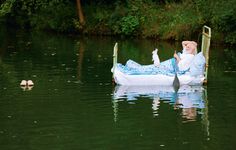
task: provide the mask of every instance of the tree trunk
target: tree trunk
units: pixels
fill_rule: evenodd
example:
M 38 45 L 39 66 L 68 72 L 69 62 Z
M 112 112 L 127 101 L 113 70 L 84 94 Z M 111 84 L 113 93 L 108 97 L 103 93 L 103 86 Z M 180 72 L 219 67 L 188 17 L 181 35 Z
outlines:
M 77 6 L 77 12 L 79 19 L 80 24 L 83 26 L 85 25 L 85 22 L 83 13 L 81 5 L 81 0 L 76 0 Z

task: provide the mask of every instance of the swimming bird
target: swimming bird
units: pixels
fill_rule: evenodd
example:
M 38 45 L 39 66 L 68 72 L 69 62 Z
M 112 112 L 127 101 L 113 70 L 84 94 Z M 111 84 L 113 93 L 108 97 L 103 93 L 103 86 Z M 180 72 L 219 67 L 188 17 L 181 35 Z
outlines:
M 28 80 L 27 83 L 28 86 L 33 86 L 34 84 L 32 80 Z
M 27 81 L 26 80 L 22 80 L 20 84 L 20 86 L 26 86 L 27 85 Z
M 20 86 L 33 86 L 34 84 L 32 80 L 27 80 L 29 81 L 23 80 L 22 80 L 20 84 Z

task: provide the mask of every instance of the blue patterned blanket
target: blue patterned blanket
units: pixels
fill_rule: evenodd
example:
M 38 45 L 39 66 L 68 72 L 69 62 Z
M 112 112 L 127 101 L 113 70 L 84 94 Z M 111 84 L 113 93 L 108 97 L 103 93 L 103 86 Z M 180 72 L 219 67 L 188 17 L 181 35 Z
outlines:
M 175 74 L 175 68 L 176 70 L 176 71 L 179 75 L 184 74 L 184 73 L 189 70 L 183 71 L 178 71 L 178 68 L 176 64 L 176 60 L 173 58 L 172 58 L 165 61 L 161 62 L 159 66 L 151 65 L 142 65 L 132 60 L 128 60 L 125 65 L 123 65 L 119 63 L 117 64 L 117 68 L 122 72 L 126 74 L 133 75 L 155 75 L 160 74 L 170 76 L 174 76 Z

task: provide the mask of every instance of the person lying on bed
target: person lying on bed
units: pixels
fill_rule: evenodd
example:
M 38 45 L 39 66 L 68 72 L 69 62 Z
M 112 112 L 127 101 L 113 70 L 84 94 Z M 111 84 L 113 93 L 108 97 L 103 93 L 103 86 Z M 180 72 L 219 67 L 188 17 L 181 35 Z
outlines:
M 178 65 L 178 69 L 181 71 L 183 71 L 188 70 L 194 58 L 194 57 L 197 53 L 197 43 L 193 41 L 183 41 L 182 44 L 183 49 L 182 54 L 177 55 L 175 51 L 173 58 L 174 57 L 175 58 Z
M 154 64 L 148 65 L 142 65 L 132 60 L 129 60 L 127 61 L 125 66 L 118 64 L 118 68 L 122 70 L 124 73 L 131 74 L 156 74 L 173 75 L 175 72 L 175 68 L 176 64 L 178 65 L 178 69 L 177 69 L 179 74 L 183 74 L 187 71 L 188 71 L 192 61 L 193 61 L 195 54 L 196 56 L 197 50 L 197 43 L 193 41 L 183 41 L 182 44 L 183 48 L 182 53 L 175 54 L 177 53 L 175 51 L 174 56 L 174 58 L 169 59 L 160 63 L 159 60 L 159 58 L 157 54 L 157 50 L 153 51 L 153 56 Z

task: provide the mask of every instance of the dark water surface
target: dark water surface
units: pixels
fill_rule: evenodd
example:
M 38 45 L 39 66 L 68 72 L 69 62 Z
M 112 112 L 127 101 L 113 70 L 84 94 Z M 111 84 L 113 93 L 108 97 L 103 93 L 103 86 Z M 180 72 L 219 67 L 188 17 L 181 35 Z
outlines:
M 111 81 L 112 54 L 114 43 L 119 41 L 119 62 L 123 63 L 130 58 L 144 64 L 151 64 L 151 51 L 158 46 L 161 61 L 171 57 L 175 49 L 180 49 L 180 43 L 169 43 L 147 40 L 125 40 L 101 37 L 76 37 L 1 28 L 0 39 L 0 150 L 25 150 L 32 149 L 49 150 L 53 149 L 57 150 L 88 149 L 131 149 L 137 150 L 153 149 L 220 150 L 224 149 L 231 150 L 236 149 L 236 81 L 235 77 L 236 73 L 235 49 L 231 48 L 215 46 L 211 47 L 209 74 L 209 85 L 202 87 L 181 87 L 177 94 L 171 87 L 140 87 L 114 86 Z M 27 80 L 31 79 L 36 84 L 31 88 L 18 86 L 23 79 Z

